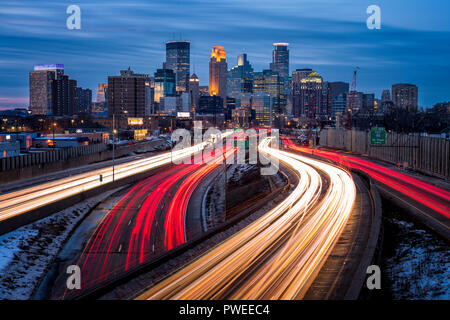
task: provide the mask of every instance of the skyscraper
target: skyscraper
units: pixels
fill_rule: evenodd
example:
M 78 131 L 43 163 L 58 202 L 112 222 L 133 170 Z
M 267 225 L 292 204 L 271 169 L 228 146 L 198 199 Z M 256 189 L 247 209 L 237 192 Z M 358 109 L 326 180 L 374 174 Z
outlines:
M 399 108 L 406 109 L 410 111 L 417 111 L 418 107 L 418 87 L 412 84 L 405 84 L 396 84 L 392 85 L 392 98 L 394 105 Z
M 34 71 L 29 73 L 29 81 L 30 111 L 34 114 L 38 114 L 43 115 L 53 113 L 52 90 L 51 81 L 60 78 L 64 73 L 64 65 L 60 64 L 52 64 L 50 65 L 34 65 Z
M 322 101 L 323 79 L 318 73 L 314 72 L 301 80 L 301 104 L 300 115 L 304 116 L 304 117 L 313 119 L 317 117 L 321 111 Z
M 272 99 L 272 104 L 273 112 L 278 115 L 283 115 L 285 110 L 286 104 L 286 96 L 284 93 L 284 83 L 283 79 L 278 72 L 273 71 L 269 70 L 264 70 L 261 72 L 254 72 L 253 88 L 253 92 L 264 92 L 269 93 Z
M 226 52 L 222 46 L 214 46 L 211 53 L 211 57 L 209 65 L 209 92 L 210 96 L 220 96 L 223 102 L 226 102 L 227 90 L 227 67 Z
M 108 112 L 111 117 L 113 115 L 127 117 L 144 117 L 146 114 L 146 84 L 149 80 L 149 75 L 143 74 L 135 74 L 129 67 L 128 70 L 120 70 L 120 76 L 108 76 Z
M 198 106 L 199 98 L 199 79 L 195 73 L 190 77 L 189 82 L 189 91 L 191 102 L 190 102 L 193 113 L 195 110 Z
M 271 126 L 272 118 L 272 101 L 270 94 L 265 92 L 254 92 L 252 98 L 252 108 L 255 112 L 256 122 L 260 125 L 267 126 Z
M 239 54 L 237 61 L 237 65 L 231 69 L 228 73 L 227 80 L 227 95 L 230 97 L 234 97 L 238 94 L 244 92 L 250 92 L 252 86 L 251 83 L 253 79 L 253 69 L 251 65 L 247 59 L 247 54 Z
M 170 69 L 175 73 L 176 83 L 176 91 L 181 92 L 187 92 L 189 87 L 190 67 L 190 41 L 170 41 L 166 43 L 166 61 L 165 68 Z
M 278 72 L 280 76 L 283 80 L 284 86 L 284 93 L 287 94 L 289 90 L 289 52 L 288 47 L 289 43 L 274 43 L 274 48 L 272 58 L 274 59 L 270 65 L 270 70 L 275 71 L 273 72 Z
M 312 73 L 314 72 L 312 69 L 308 68 L 305 68 L 301 69 L 296 69 L 296 70 L 292 72 L 292 103 L 293 113 L 295 117 L 299 117 L 301 114 L 301 108 L 302 110 L 301 102 L 302 104 L 301 95 L 301 80 L 307 77 Z

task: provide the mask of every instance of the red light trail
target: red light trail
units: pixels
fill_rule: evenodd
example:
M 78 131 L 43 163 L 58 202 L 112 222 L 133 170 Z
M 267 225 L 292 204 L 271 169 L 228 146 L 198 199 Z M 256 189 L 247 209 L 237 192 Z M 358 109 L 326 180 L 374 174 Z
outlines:
M 315 155 L 326 158 L 341 164 L 350 168 L 359 169 L 367 173 L 374 179 L 409 197 L 422 204 L 432 209 L 447 218 L 450 218 L 450 192 L 424 182 L 409 176 L 373 163 L 367 160 L 352 156 L 346 155 L 336 152 L 312 149 L 295 145 L 290 138 L 282 138 L 286 145 L 293 150 Z

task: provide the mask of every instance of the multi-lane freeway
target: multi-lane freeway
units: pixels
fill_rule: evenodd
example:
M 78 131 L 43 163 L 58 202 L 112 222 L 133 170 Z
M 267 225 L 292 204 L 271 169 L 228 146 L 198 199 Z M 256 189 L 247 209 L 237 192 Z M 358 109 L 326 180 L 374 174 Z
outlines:
M 185 226 L 187 205 L 192 194 L 201 180 L 219 166 L 219 162 L 213 161 L 199 164 L 186 164 L 172 165 L 133 186 L 103 219 L 80 255 L 77 265 L 81 266 L 83 277 L 83 288 L 88 288 L 141 264 L 148 261 L 158 253 L 170 250 L 188 240 Z M 234 147 L 224 154 L 225 159 L 236 151 Z
M 353 208 L 356 196 L 356 188 L 351 176 L 347 171 L 325 163 L 269 147 L 269 138 L 260 143 L 260 151 L 270 156 L 277 158 L 298 174 L 299 183 L 291 194 L 274 208 L 252 223 L 194 261 L 140 295 L 137 299 L 295 299 L 302 298 L 317 274 L 343 229 Z M 328 187 L 324 191 L 323 175 L 329 180 Z
M 150 170 L 182 159 L 204 148 L 207 142 L 204 142 L 197 145 L 183 149 L 118 165 L 114 169 L 111 167 L 95 170 L 31 187 L 0 195 L 0 221 L 6 220 L 29 211 L 52 203 L 71 196 L 103 185 L 111 182 L 117 180 Z
M 286 146 L 291 149 L 300 152 L 313 155 L 324 158 L 343 166 L 350 168 L 362 170 L 371 176 L 377 183 L 379 189 L 390 197 L 394 197 L 409 207 L 417 213 L 425 223 L 432 223 L 431 227 L 449 239 L 450 231 L 450 192 L 439 187 L 425 182 L 411 176 L 386 167 L 367 159 L 331 150 L 314 149 L 295 145 L 291 138 L 284 138 L 283 140 Z

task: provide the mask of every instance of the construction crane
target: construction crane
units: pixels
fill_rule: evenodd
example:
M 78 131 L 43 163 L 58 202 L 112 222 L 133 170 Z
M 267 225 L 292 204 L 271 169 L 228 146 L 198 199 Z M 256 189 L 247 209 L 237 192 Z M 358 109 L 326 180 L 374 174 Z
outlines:
M 353 78 L 351 88 L 349 94 L 349 96 L 347 110 L 346 128 L 351 130 L 352 128 L 352 118 L 353 110 L 357 93 L 356 88 L 357 73 L 360 68 L 358 67 L 357 66 L 353 73 Z

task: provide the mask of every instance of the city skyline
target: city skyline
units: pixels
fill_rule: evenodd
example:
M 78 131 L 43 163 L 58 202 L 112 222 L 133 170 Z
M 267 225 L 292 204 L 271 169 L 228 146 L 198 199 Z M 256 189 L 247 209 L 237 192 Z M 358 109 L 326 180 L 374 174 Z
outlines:
M 112 4 L 107 6 L 105 1 L 79 1 L 82 12 L 82 29 L 69 31 L 65 27 L 65 5 L 49 1 L 41 3 L 39 7 L 32 1 L 19 5 L 7 1 L 0 10 L 1 23 L 0 71 L 4 76 L 0 81 L 0 108 L 28 106 L 28 74 L 35 64 L 63 63 L 67 73 L 83 87 L 95 90 L 98 84 L 106 82 L 108 75 L 113 75 L 129 66 L 138 73 L 153 74 L 165 60 L 165 42 L 172 40 L 188 40 L 191 44 L 191 72 L 198 75 L 201 85 L 207 85 L 210 48 L 217 44 L 223 46 L 227 52 L 228 68 L 235 66 L 238 55 L 245 52 L 255 71 L 269 69 L 274 42 L 289 42 L 291 72 L 299 68 L 311 68 L 323 76 L 325 81 L 340 81 L 351 82 L 352 72 L 357 65 L 361 68 L 358 78 L 358 91 L 373 93 L 379 98 L 383 90 L 396 83 L 411 83 L 419 86 L 419 107 L 430 107 L 439 102 L 450 100 L 448 91 L 450 80 L 447 76 L 450 70 L 446 59 L 450 52 L 450 24 L 444 19 L 449 3 L 435 0 L 422 9 L 418 1 L 401 1 L 392 4 L 386 1 L 379 1 L 383 16 L 381 30 L 368 30 L 365 23 L 367 3 L 352 4 L 352 0 L 334 4 L 329 1 L 301 2 L 281 1 L 276 9 L 267 0 L 253 8 L 248 1 L 229 1 L 225 4 L 211 4 L 201 1 L 191 1 L 185 4 L 173 0 L 175 15 L 169 15 L 169 10 L 163 5 L 137 1 L 127 5 Z M 152 13 L 148 22 L 143 23 L 150 9 Z M 116 31 L 128 38 L 117 37 Z M 402 15 L 393 14 L 401 9 Z M 120 50 L 120 43 L 127 49 Z M 296 5 L 296 11 L 288 10 Z

